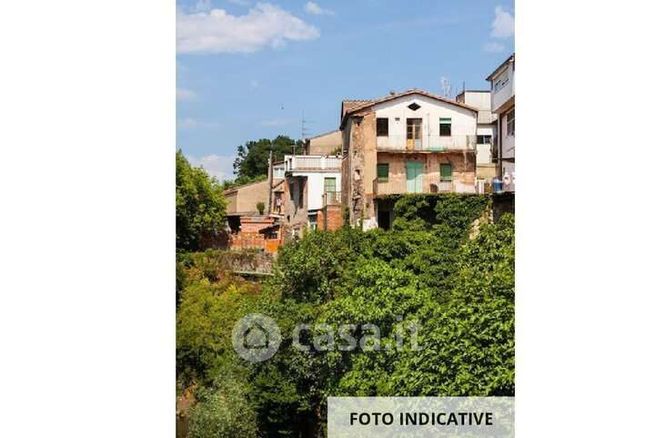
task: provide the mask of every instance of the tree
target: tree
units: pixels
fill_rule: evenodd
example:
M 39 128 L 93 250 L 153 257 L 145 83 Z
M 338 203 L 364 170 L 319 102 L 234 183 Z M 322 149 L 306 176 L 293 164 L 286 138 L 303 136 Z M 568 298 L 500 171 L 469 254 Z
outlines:
M 223 228 L 225 217 L 226 203 L 219 183 L 213 178 L 208 175 L 204 169 L 191 166 L 179 149 L 176 155 L 176 246 L 177 250 L 196 251 L 203 249 L 204 243 L 216 237 Z
M 244 184 L 265 178 L 268 173 L 268 164 L 269 152 L 273 150 L 273 160 L 278 161 L 283 159 L 285 154 L 292 154 L 296 145 L 296 151 L 300 152 L 302 145 L 302 141 L 295 141 L 288 137 L 281 135 L 272 140 L 266 138 L 255 141 L 249 141 L 243 145 L 238 146 L 237 151 L 237 156 L 233 165 L 235 173 L 237 176 L 235 183 L 238 185 Z

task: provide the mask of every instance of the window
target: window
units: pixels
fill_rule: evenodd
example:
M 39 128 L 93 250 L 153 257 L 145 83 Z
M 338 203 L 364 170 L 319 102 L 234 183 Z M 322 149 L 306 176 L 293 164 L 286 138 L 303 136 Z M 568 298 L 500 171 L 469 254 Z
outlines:
M 312 213 L 308 214 L 308 222 L 309 228 L 312 232 L 313 231 L 317 230 L 317 213 Z
M 377 166 L 377 176 L 378 182 L 388 182 L 389 168 L 389 164 L 387 163 L 378 163 Z
M 491 144 L 491 135 L 478 135 L 477 138 L 477 144 Z
M 407 107 L 413 111 L 415 111 L 422 107 L 418 104 L 414 102 Z
M 506 86 L 509 81 L 509 74 L 507 68 L 494 82 L 494 92 L 497 92 Z
M 336 189 L 336 178 L 334 177 L 328 177 L 324 178 L 324 193 L 334 192 L 338 191 Z
M 388 118 L 377 118 L 376 120 L 377 136 L 380 137 L 388 137 Z
M 421 133 L 422 119 L 418 118 L 407 118 L 407 140 L 421 140 Z
M 440 118 L 439 121 L 439 135 L 443 137 L 447 137 L 451 136 L 451 118 Z
M 507 119 L 507 135 L 512 136 L 516 135 L 515 134 L 515 112 L 513 108 L 512 110 L 508 112 Z
M 440 164 L 440 178 L 441 182 L 452 181 L 452 165 L 449 163 L 444 163 Z

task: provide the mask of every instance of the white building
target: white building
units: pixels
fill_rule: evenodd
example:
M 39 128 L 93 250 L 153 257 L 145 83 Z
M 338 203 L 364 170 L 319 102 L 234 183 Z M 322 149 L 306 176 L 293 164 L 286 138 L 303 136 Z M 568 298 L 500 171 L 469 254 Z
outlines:
M 341 179 L 341 158 L 337 156 L 305 155 L 286 155 L 284 159 L 284 170 L 286 178 L 286 185 L 285 190 L 286 196 L 284 216 L 284 221 L 292 235 L 301 235 L 304 229 L 328 229 L 327 224 L 320 222 L 327 217 L 329 207 L 340 205 L 341 199 L 340 195 Z
M 392 93 L 377 99 L 363 100 L 346 100 L 342 102 L 343 162 L 342 174 L 343 178 L 342 190 L 351 225 L 363 224 L 364 229 L 378 227 L 389 228 L 393 219 L 393 202 L 389 196 L 408 193 L 441 193 L 446 192 L 475 193 L 477 109 L 469 105 L 416 89 L 411 89 L 401 93 Z
M 476 176 L 490 183 L 494 176 L 496 176 L 496 167 L 492 155 L 492 142 L 496 135 L 496 128 L 497 116 L 491 110 L 491 94 L 489 90 L 464 90 L 456 97 L 456 101 L 473 107 L 478 110 L 477 119 L 476 142 Z
M 491 111 L 496 114 L 498 118 L 496 127 L 497 133 L 495 145 L 495 158 L 498 164 L 499 175 L 503 181 L 503 189 L 512 192 L 516 189 L 514 180 L 515 172 L 515 86 L 514 82 L 515 74 L 515 55 L 513 54 L 492 73 L 487 78 L 491 85 Z

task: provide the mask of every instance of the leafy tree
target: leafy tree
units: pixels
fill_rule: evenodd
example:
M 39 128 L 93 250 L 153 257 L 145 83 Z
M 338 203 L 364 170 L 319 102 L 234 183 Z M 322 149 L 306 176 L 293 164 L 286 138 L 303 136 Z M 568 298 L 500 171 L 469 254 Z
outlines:
M 202 389 L 197 393 L 198 402 L 190 411 L 188 431 L 188 438 L 213 438 L 217 437 L 236 438 L 254 438 L 258 436 L 255 412 L 247 398 L 247 390 L 243 382 L 232 377 L 223 380 L 222 385 L 217 389 Z
M 237 156 L 233 165 L 235 173 L 237 176 L 235 183 L 239 185 L 253 182 L 267 177 L 268 171 L 268 166 L 269 152 L 273 150 L 273 161 L 282 160 L 285 154 L 292 154 L 295 144 L 297 153 L 302 149 L 302 141 L 295 141 L 288 137 L 281 135 L 272 140 L 266 138 L 255 141 L 249 141 L 237 147 Z
M 176 246 L 178 250 L 195 251 L 201 249 L 218 236 L 224 225 L 226 205 L 219 183 L 213 178 L 208 175 L 204 169 L 191 166 L 179 149 L 176 155 Z

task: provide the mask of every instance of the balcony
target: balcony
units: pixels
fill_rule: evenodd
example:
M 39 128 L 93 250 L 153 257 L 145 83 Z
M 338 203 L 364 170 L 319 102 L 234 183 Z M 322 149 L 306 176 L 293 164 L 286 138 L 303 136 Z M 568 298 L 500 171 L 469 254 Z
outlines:
M 413 193 L 477 193 L 477 186 L 462 183 L 458 181 L 441 181 L 433 176 L 423 175 L 422 183 L 419 191 L 413 191 L 408 190 L 408 184 L 404 178 L 401 180 L 391 179 L 387 181 L 380 181 L 376 178 L 373 182 L 373 191 L 374 195 L 389 195 Z
M 301 171 L 299 172 L 308 171 L 313 171 L 338 172 L 341 168 L 341 158 L 333 156 L 293 155 L 287 155 L 285 158 L 285 172 Z
M 323 206 L 334 205 L 340 205 L 341 203 L 341 192 L 339 191 L 334 191 L 332 192 L 325 192 L 323 195 Z
M 377 137 L 377 150 L 383 152 L 402 152 L 406 153 L 427 152 L 450 152 L 475 151 L 476 145 L 476 135 L 459 135 L 444 137 L 437 135 L 424 135 L 419 139 L 407 139 L 405 135 L 390 135 L 386 137 Z

